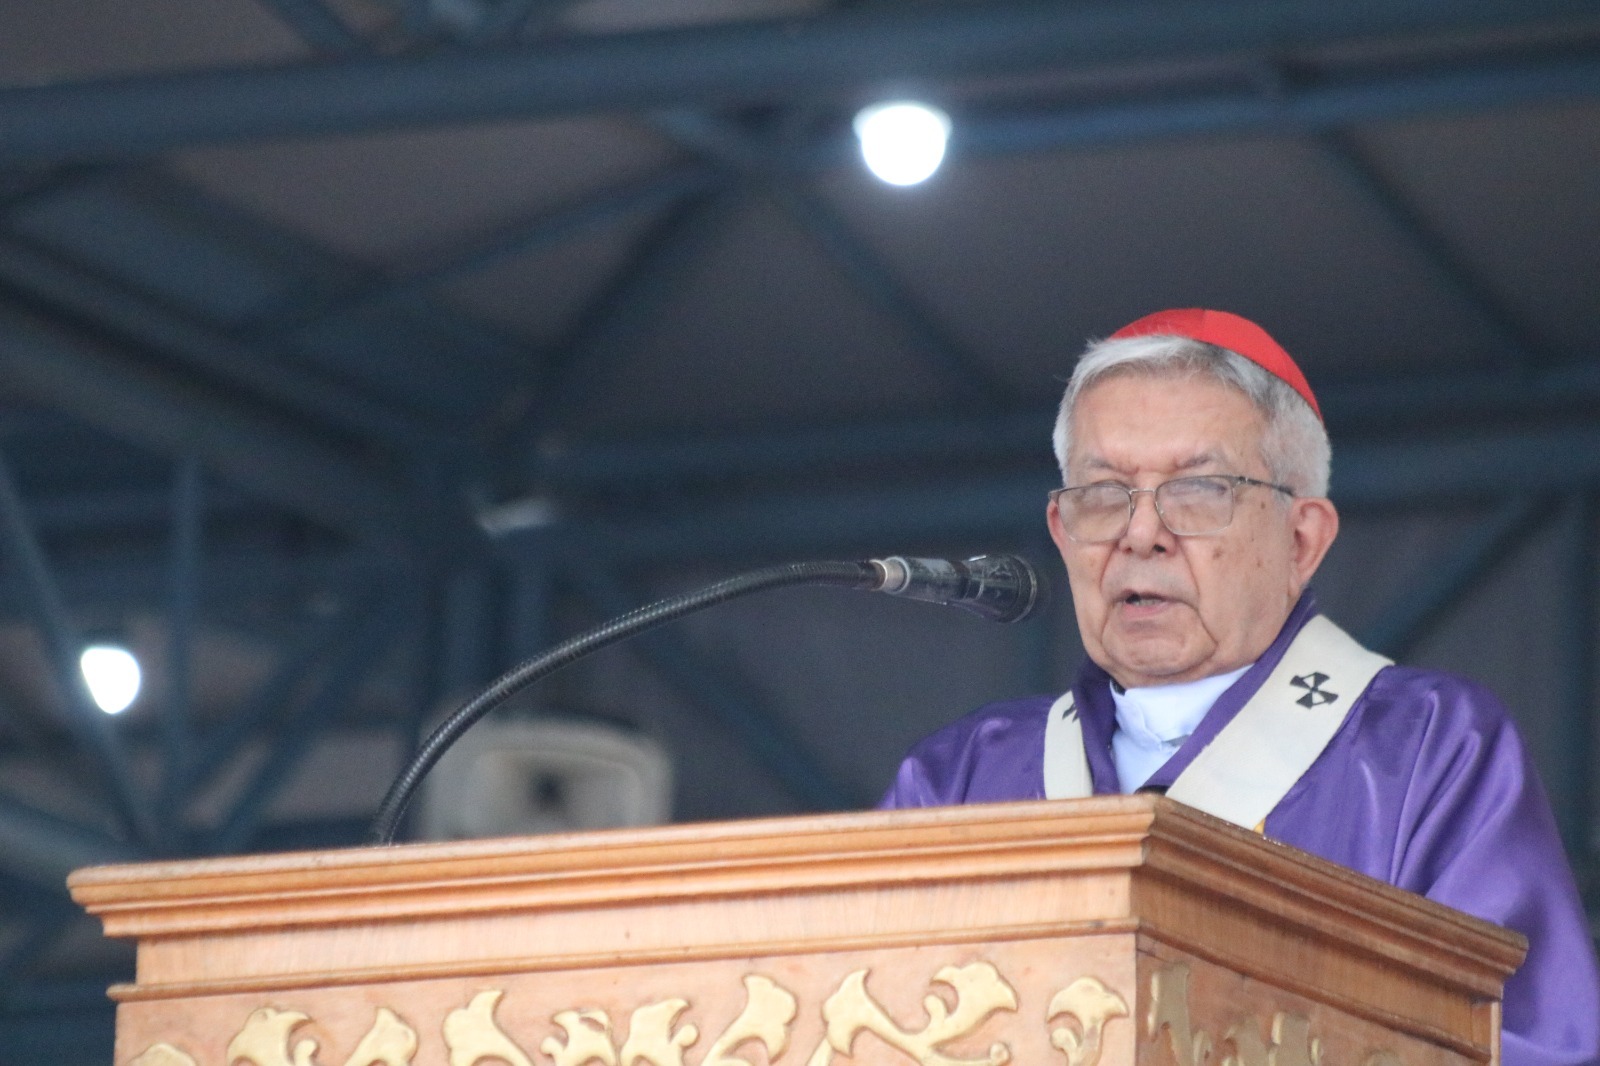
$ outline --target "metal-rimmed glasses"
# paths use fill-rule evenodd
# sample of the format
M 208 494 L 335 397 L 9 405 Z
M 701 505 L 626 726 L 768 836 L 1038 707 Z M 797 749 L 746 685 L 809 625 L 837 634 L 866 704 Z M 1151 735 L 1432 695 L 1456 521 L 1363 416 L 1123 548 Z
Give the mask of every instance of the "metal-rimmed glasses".
M 1294 497 L 1294 491 L 1285 486 L 1239 475 L 1217 475 L 1181 476 L 1151 488 L 1135 489 L 1112 480 L 1054 490 L 1048 495 L 1056 503 L 1063 531 L 1076 543 L 1093 544 L 1120 540 L 1130 527 L 1138 493 L 1151 493 L 1158 514 L 1166 528 L 1175 536 L 1198 536 L 1219 533 L 1230 525 L 1234 516 L 1236 488 L 1243 486 L 1263 487 Z

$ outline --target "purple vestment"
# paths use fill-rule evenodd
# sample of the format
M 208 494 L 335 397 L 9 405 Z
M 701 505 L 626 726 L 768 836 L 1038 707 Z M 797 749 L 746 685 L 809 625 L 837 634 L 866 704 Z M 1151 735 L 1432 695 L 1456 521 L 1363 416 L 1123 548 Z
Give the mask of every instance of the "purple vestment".
M 1265 820 L 1267 836 L 1524 934 L 1531 943 L 1527 960 L 1505 985 L 1503 1059 L 1506 1066 L 1576 1066 L 1600 1063 L 1600 981 L 1590 932 L 1543 789 L 1503 705 L 1481 685 L 1442 673 L 1395 666 L 1383 669 L 1355 703 L 1329 745 Z M 1054 697 L 1041 697 L 985 706 L 921 742 L 906 759 L 881 806 L 893 808 L 1045 798 L 1042 765 L 1045 719 Z M 1195 732 L 1146 786 L 1169 786 L 1268 677 L 1297 631 L 1317 612 L 1309 591 L 1294 610 L 1274 644 L 1216 703 Z M 1074 688 L 1095 794 L 1121 792 L 1109 745 L 1116 724 L 1108 674 L 1087 661 Z

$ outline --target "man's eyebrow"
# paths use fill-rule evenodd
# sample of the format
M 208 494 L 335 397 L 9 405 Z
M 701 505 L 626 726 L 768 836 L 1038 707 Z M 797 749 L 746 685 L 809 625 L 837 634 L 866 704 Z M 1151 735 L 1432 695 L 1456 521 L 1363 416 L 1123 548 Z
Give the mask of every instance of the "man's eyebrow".
M 1192 455 L 1180 461 L 1173 466 L 1172 470 L 1185 471 L 1208 465 L 1229 465 L 1230 461 L 1226 456 L 1214 450 L 1207 450 Z M 1083 458 L 1083 467 L 1086 471 L 1105 472 L 1116 474 L 1123 474 L 1133 472 L 1125 468 L 1121 467 L 1102 456 L 1091 456 Z
M 1214 451 L 1205 451 L 1197 454 L 1177 464 L 1173 469 L 1182 470 L 1187 470 L 1206 465 L 1219 464 L 1226 465 L 1227 459 L 1219 453 Z
M 1118 474 L 1127 472 L 1104 457 L 1095 456 L 1084 459 L 1083 466 L 1088 470 Z

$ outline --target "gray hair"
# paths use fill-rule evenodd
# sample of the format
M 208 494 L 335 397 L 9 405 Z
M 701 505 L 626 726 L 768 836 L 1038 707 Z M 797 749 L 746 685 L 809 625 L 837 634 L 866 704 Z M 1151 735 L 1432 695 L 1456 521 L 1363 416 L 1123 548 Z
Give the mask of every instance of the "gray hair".
M 1080 358 L 1061 401 L 1053 439 L 1056 458 L 1065 483 L 1068 476 L 1071 421 L 1077 400 L 1092 385 L 1111 376 L 1139 373 L 1154 376 L 1205 376 L 1243 392 L 1261 413 L 1266 424 L 1261 443 L 1262 458 L 1273 480 L 1292 489 L 1297 495 L 1319 497 L 1327 496 L 1332 452 L 1325 426 L 1309 404 L 1288 384 L 1250 360 L 1218 346 L 1177 335 L 1148 335 L 1093 342 Z

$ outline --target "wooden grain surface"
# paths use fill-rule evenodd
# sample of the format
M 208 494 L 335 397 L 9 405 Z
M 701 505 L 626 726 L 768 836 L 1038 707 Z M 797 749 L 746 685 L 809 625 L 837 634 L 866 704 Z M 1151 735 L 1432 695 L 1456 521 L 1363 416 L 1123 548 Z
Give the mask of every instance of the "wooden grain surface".
M 790 975 L 796 996 L 823 997 L 859 962 L 927 994 L 932 966 L 1002 957 L 1023 976 L 1006 978 L 1032 999 L 1048 998 L 1053 982 L 1097 969 L 1113 975 L 1131 1008 L 1151 995 L 1134 962 L 1173 953 L 1254 990 L 1318 1005 L 1319 1018 L 1352 1019 L 1476 1062 L 1492 1059 L 1499 988 L 1525 950 L 1517 936 L 1153 796 L 780 819 L 561 836 L 94 868 L 72 876 L 73 895 L 116 935 L 138 940 L 136 981 L 115 990 L 132 1048 L 168 1019 L 228 1007 L 203 1027 L 213 1041 L 249 1003 L 324 1005 L 350 1027 L 380 999 L 402 1005 L 433 1028 L 474 989 L 495 988 L 551 1011 L 569 988 L 573 1004 L 601 1001 L 588 988 L 643 989 L 649 975 L 673 973 L 700 1010 L 727 1013 L 756 963 Z

